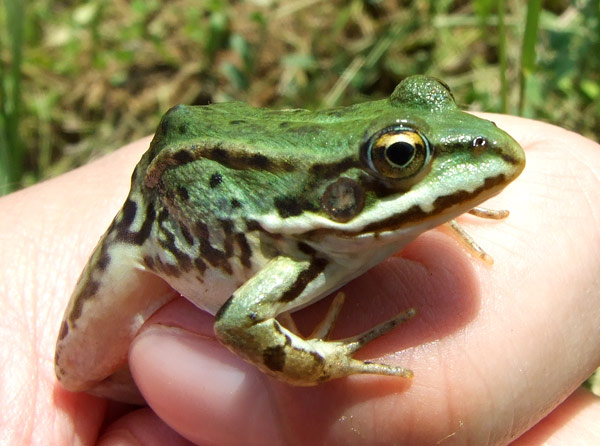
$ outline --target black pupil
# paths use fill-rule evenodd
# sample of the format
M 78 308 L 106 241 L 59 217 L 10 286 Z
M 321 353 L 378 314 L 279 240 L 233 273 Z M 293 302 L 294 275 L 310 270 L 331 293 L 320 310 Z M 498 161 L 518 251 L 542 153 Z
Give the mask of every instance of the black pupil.
M 389 161 L 390 162 L 398 166 L 404 166 L 411 161 L 414 155 L 415 150 L 415 146 L 409 143 L 404 141 L 399 141 L 401 142 L 396 142 L 388 146 L 386 150 L 386 156 Z

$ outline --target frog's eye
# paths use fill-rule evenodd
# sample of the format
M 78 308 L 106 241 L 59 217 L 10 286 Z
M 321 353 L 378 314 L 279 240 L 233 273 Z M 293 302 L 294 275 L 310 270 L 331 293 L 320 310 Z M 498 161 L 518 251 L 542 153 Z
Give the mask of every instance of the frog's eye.
M 399 126 L 393 126 L 381 130 L 370 137 L 363 145 L 361 152 L 361 157 L 369 169 L 379 176 L 385 179 L 407 179 L 420 173 L 430 160 L 430 151 L 428 142 L 415 130 Z

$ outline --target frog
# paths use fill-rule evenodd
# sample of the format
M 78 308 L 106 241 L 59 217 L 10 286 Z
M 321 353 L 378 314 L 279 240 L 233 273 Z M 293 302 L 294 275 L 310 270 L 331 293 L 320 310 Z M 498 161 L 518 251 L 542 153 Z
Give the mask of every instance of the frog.
M 323 110 L 255 108 L 240 101 L 197 106 L 176 105 L 163 116 L 148 149 L 132 172 L 130 193 L 86 264 L 67 306 L 57 340 L 55 356 L 55 374 L 64 388 L 125 402 L 144 403 L 128 367 L 128 348 L 143 325 L 157 310 L 180 295 L 214 316 L 214 335 L 224 346 L 268 375 L 292 386 L 309 386 L 362 373 L 411 379 L 413 371 L 393 364 L 353 358 L 354 352 L 415 316 L 413 307 L 354 337 L 330 340 L 330 332 L 343 304 L 343 294 L 338 294 L 323 320 L 310 336 L 301 336 L 289 314 L 326 297 L 403 248 L 421 234 L 468 212 L 490 217 L 507 215 L 479 210 L 479 205 L 505 188 L 525 168 L 525 153 L 514 139 L 490 121 L 460 110 L 447 84 L 435 78 L 419 75 L 403 79 L 388 98 Z

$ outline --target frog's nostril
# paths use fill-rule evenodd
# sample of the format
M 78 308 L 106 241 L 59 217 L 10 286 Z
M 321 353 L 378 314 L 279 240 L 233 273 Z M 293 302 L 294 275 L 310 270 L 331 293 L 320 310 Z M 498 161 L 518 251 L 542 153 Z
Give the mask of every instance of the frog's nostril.
M 472 145 L 475 148 L 484 148 L 486 145 L 487 147 L 488 142 L 486 138 L 479 136 L 474 139 Z

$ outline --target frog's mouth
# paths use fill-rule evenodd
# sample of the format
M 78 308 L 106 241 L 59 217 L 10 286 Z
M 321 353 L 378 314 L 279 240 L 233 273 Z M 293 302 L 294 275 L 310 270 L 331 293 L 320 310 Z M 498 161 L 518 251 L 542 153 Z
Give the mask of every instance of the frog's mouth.
M 262 217 L 258 221 L 262 229 L 272 234 L 279 234 L 300 237 L 318 242 L 331 237 L 356 240 L 361 239 L 379 239 L 386 242 L 397 236 L 401 238 L 410 233 L 419 233 L 443 223 L 464 213 L 500 192 L 511 179 L 504 174 L 500 174 L 486 178 L 474 190 L 459 189 L 445 195 L 438 195 L 428 200 L 419 195 L 420 191 L 410 191 L 417 195 L 409 198 L 407 194 L 380 200 L 375 206 L 367 210 L 348 222 L 337 222 L 318 214 L 309 212 L 282 220 L 277 214 L 270 214 Z M 433 194 L 429 190 L 429 198 Z

